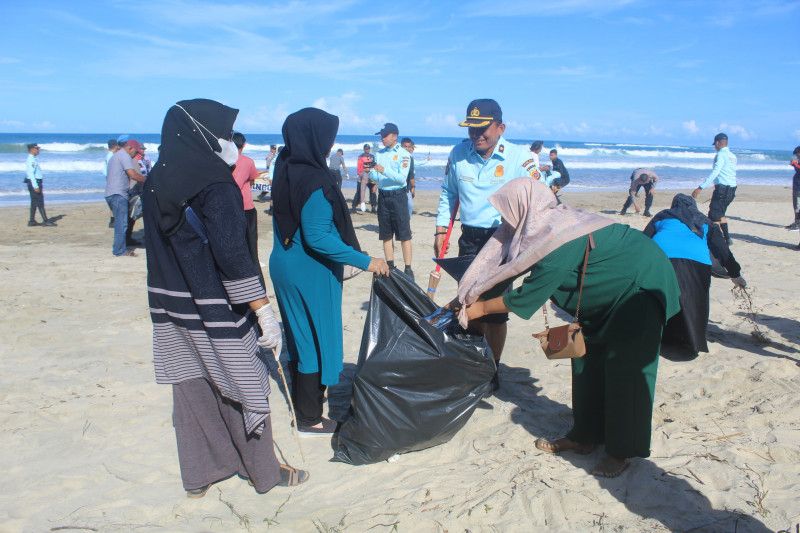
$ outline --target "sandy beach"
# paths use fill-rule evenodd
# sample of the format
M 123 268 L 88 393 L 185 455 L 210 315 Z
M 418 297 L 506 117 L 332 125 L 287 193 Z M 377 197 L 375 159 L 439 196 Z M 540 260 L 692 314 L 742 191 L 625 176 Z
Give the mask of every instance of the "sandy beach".
M 549 456 L 532 446 L 538 436 L 560 436 L 571 426 L 569 362 L 548 362 L 530 335 L 544 328 L 540 313 L 528 322 L 513 316 L 500 370 L 502 388 L 450 443 L 373 465 L 357 467 L 331 462 L 332 450 L 327 438 L 303 440 L 306 462 L 302 463 L 281 383 L 272 381 L 272 421 L 276 444 L 286 462 L 311 471 L 310 482 L 295 488 L 276 488 L 261 496 L 237 476 L 215 485 L 202 500 L 187 500 L 181 485 L 173 427 L 171 388 L 154 383 L 144 248 L 136 258 L 113 258 L 105 203 L 48 205 L 48 214 L 59 222 L 56 228 L 26 227 L 28 207 L 0 208 L 0 302 L 0 414 L 0 459 L 5 477 L 0 494 L 0 532 L 83 531 L 355 531 L 447 532 L 480 531 L 635 531 L 736 532 L 792 530 L 800 523 L 800 355 L 798 233 L 783 229 L 792 219 L 790 187 L 741 187 L 728 212 L 734 252 L 753 295 L 755 326 L 733 297 L 729 280 L 712 280 L 708 353 L 687 364 L 661 359 L 656 394 L 651 458 L 635 460 L 620 478 L 604 480 L 588 474 L 601 454 Z M 342 419 L 347 409 L 372 280 L 366 273 L 345 283 L 343 308 L 345 368 L 340 384 L 329 391 L 330 417 Z M 419 284 L 428 285 L 438 193 L 422 190 L 415 201 L 413 266 Z M 648 218 L 617 215 L 626 194 L 566 188 L 560 196 L 566 202 L 643 230 Z M 373 255 L 382 255 L 375 214 L 352 215 L 363 248 Z M 271 221 L 259 203 L 259 254 L 266 264 L 272 245 Z M 442 278 L 436 302 L 445 303 L 455 295 L 456 282 Z M 668 207 L 675 191 L 657 190 L 653 213 Z M 769 340 L 763 344 L 752 334 L 756 326 Z M 707 211 L 710 192 L 702 194 L 700 210 Z M 144 237 L 139 223 L 133 237 Z

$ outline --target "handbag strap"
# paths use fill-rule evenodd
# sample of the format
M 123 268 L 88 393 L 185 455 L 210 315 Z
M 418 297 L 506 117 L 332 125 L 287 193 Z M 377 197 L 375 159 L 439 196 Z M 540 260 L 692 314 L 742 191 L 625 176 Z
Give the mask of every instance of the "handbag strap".
M 594 248 L 595 246 L 592 233 L 589 233 L 588 236 L 586 249 L 583 262 L 578 302 L 576 308 L 576 313 L 574 319 L 574 323 L 578 323 L 579 319 L 579 313 L 583 287 L 588 261 L 588 257 L 590 250 Z M 546 302 L 542 308 L 545 320 L 545 327 L 549 328 L 548 318 L 546 308 Z

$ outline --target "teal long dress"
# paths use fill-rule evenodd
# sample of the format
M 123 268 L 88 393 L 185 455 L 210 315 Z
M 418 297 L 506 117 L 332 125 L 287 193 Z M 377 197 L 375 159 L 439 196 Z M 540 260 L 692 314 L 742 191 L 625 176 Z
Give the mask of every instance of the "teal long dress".
M 321 373 L 321 383 L 326 386 L 337 385 L 343 366 L 342 306 L 342 274 L 344 263 L 366 270 L 370 262 L 370 257 L 345 244 L 342 240 L 333 222 L 333 209 L 319 188 L 311 195 L 302 209 L 300 226 L 292 240 L 293 245 L 287 250 L 282 245 L 283 238 L 277 224 L 273 223 L 274 242 L 270 260 L 270 275 L 277 299 L 287 342 L 289 361 L 298 361 L 298 371 L 304 374 Z
M 589 255 L 579 316 L 587 346 L 587 354 L 582 358 L 572 360 L 573 409 L 574 427 L 566 437 L 579 443 L 604 444 L 609 455 L 620 458 L 649 456 L 652 410 L 662 330 L 668 319 L 679 311 L 679 290 L 673 268 L 663 251 L 642 233 L 624 225 L 614 224 L 593 233 L 595 246 Z M 574 316 L 577 305 L 581 271 L 588 237 L 582 237 L 563 245 L 532 266 L 521 286 L 502 297 L 508 309 L 527 320 L 549 299 L 559 307 Z

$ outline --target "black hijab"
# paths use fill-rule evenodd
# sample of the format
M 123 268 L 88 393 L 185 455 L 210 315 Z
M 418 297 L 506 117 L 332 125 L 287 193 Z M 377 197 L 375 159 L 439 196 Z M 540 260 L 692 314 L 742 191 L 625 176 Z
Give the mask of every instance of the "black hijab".
M 710 219 L 698 210 L 696 202 L 694 198 L 685 194 L 677 194 L 673 199 L 670 209 L 662 211 L 656 215 L 652 221 L 654 223 L 664 218 L 674 218 L 679 220 L 689 228 L 694 233 L 700 237 L 703 237 L 703 226 L 707 225 L 711 228 L 711 223 Z
M 325 156 L 332 148 L 338 130 L 339 118 L 316 108 L 305 108 L 288 116 L 281 129 L 285 145 L 276 162 L 272 187 L 274 218 L 279 228 L 283 246 L 286 250 L 291 247 L 293 237 L 300 225 L 301 211 L 311 194 L 321 188 L 325 197 L 330 203 L 333 209 L 333 221 L 343 241 L 358 251 L 361 251 L 350 216 L 347 204 L 341 190 L 329 171 Z
M 184 220 L 184 204 L 207 186 L 219 182 L 235 184 L 230 167 L 214 153 L 222 150 L 217 138 L 229 139 L 239 111 L 211 100 L 203 99 L 179 101 L 167 111 L 161 131 L 161 149 L 157 163 L 149 178 L 156 200 L 160 230 L 170 236 L 180 228 Z

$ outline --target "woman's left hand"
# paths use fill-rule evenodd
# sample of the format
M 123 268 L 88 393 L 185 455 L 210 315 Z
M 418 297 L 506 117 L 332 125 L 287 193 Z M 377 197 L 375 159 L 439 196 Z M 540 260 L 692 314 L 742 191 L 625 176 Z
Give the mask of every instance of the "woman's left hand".
M 468 319 L 471 321 L 482 317 L 486 314 L 485 305 L 485 301 L 479 300 L 472 304 L 468 305 L 466 309 Z

